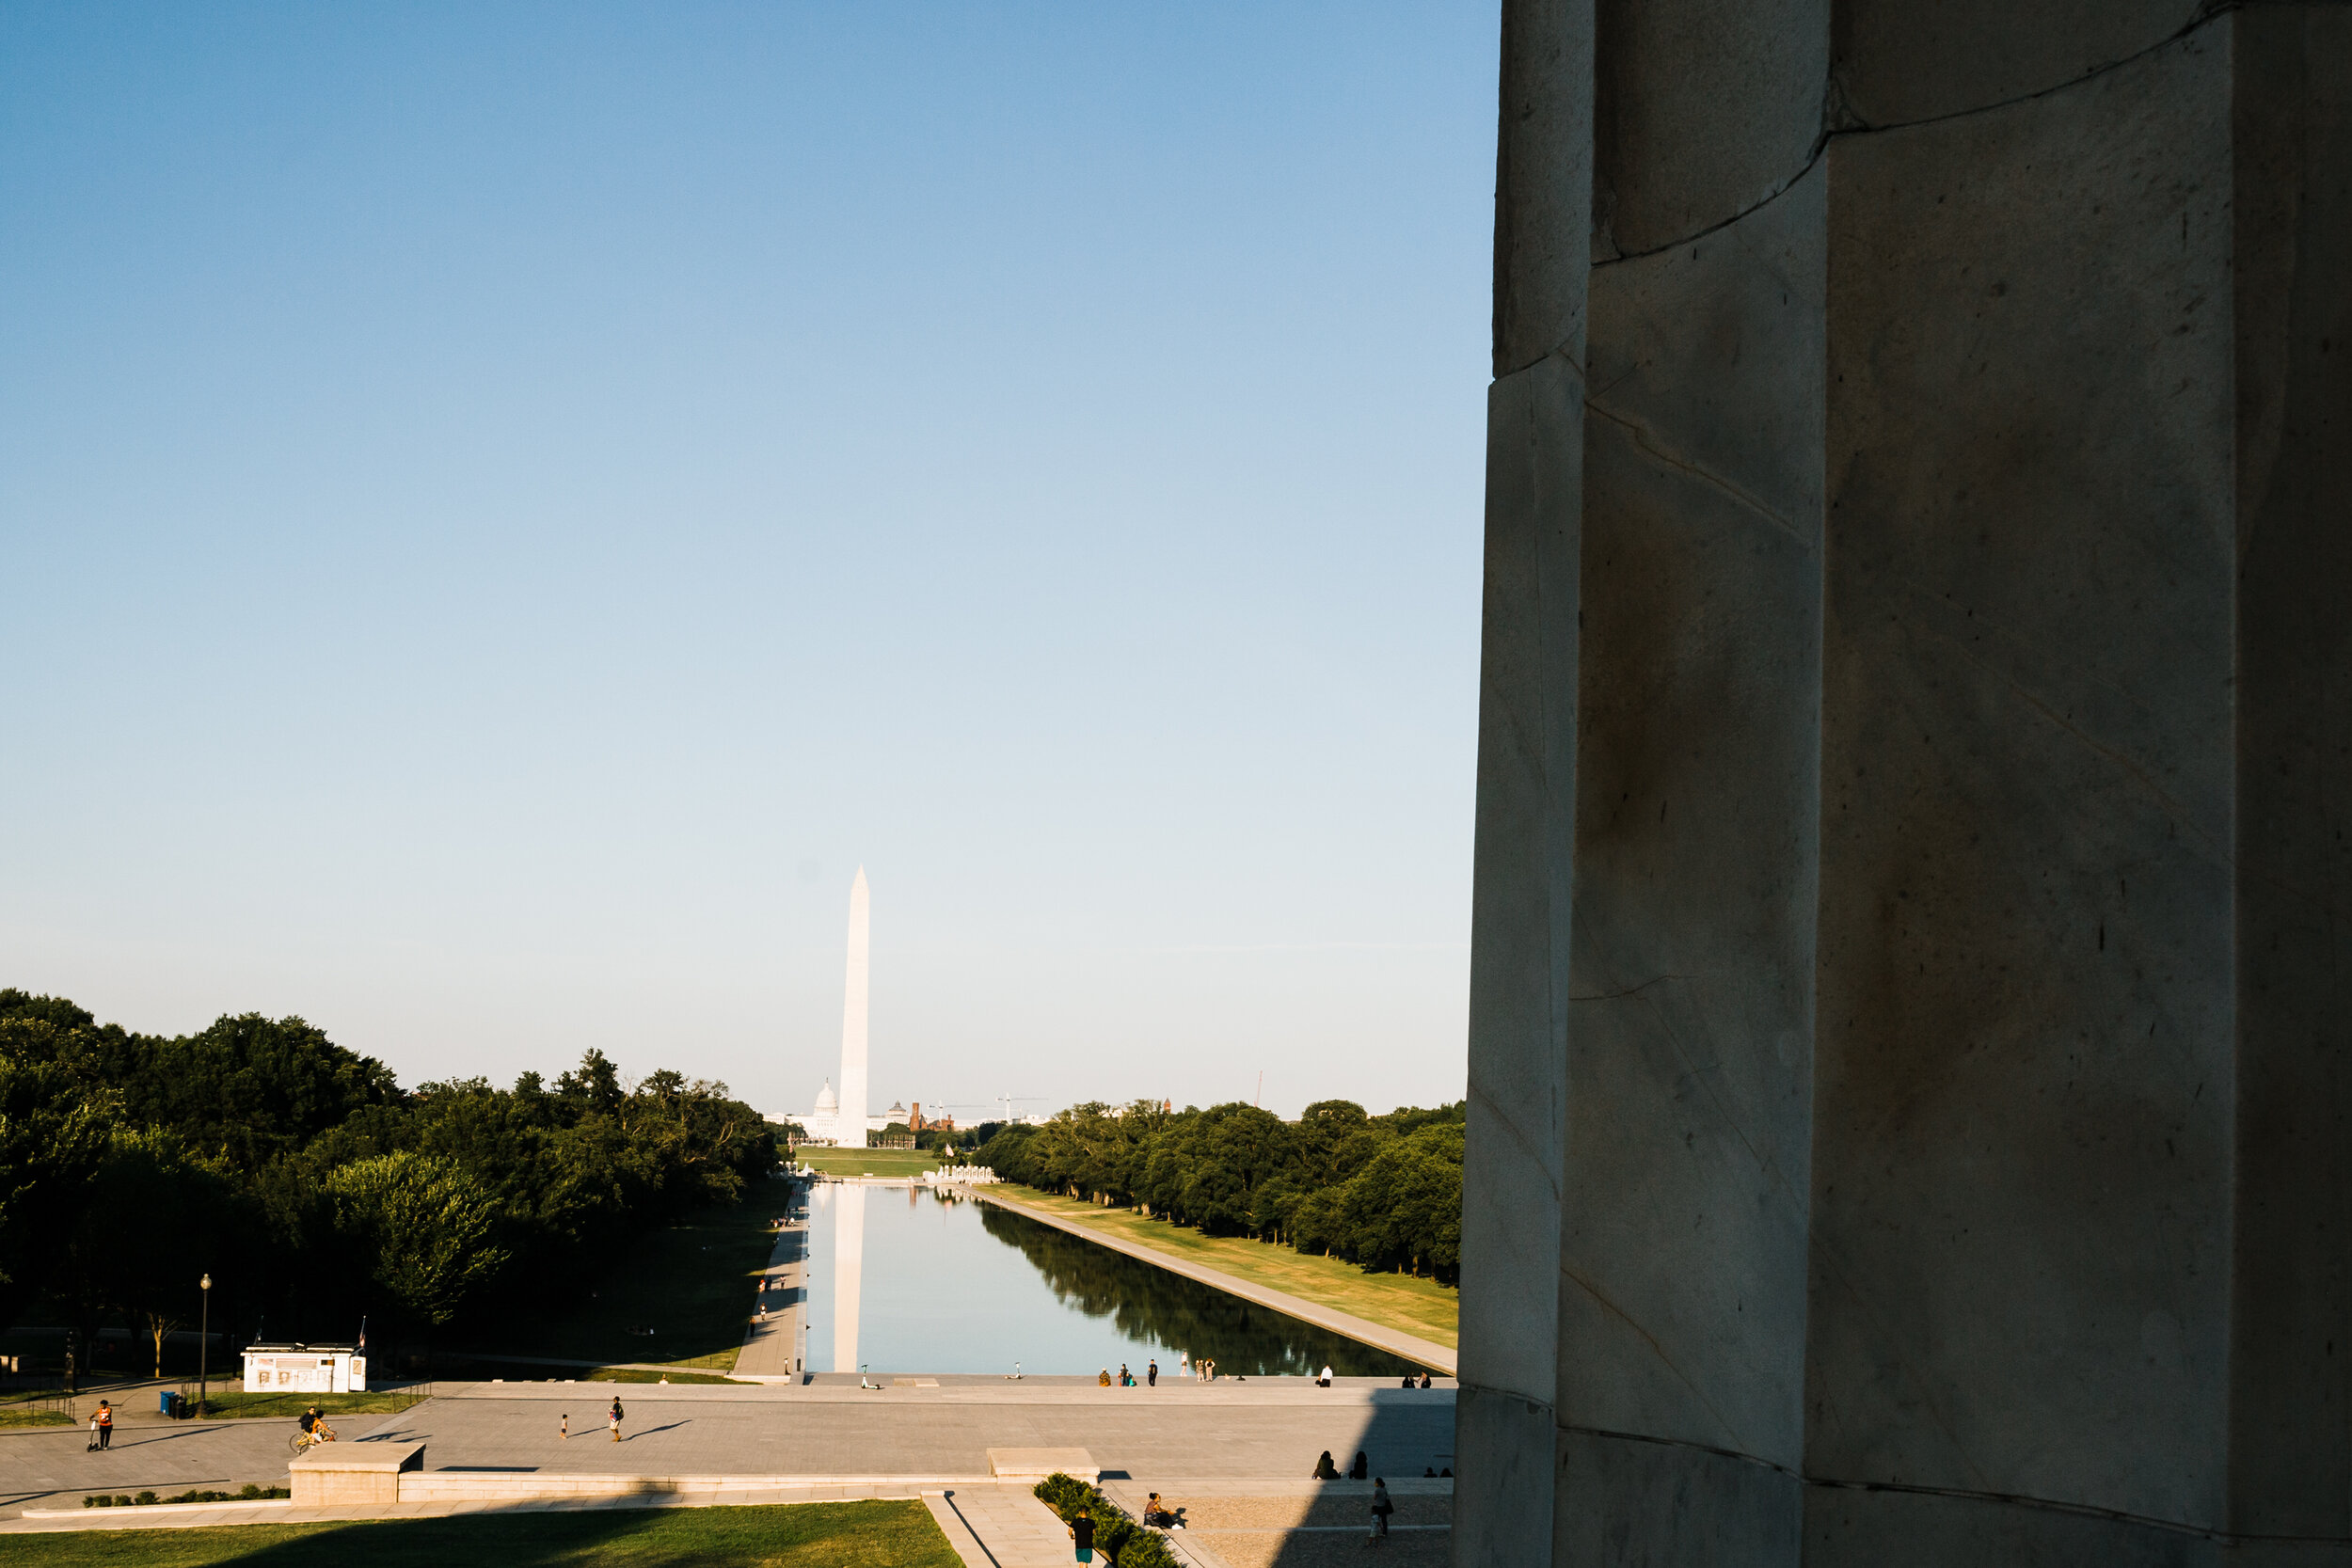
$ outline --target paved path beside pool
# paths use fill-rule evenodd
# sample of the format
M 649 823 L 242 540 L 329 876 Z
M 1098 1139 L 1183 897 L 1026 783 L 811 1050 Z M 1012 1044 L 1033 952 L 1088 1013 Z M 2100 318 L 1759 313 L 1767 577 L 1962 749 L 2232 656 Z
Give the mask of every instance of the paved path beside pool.
M 1380 1349 L 1451 1376 L 1456 1370 L 1457 1352 L 1450 1347 L 1232 1275 L 1175 1255 L 1136 1243 L 1125 1237 L 1076 1223 L 1057 1213 L 1021 1203 L 992 1184 L 975 1184 L 955 1190 L 1230 1294 Z
M 803 1204 L 778 1231 L 771 1256 L 755 1292 L 755 1308 L 734 1368 L 734 1375 L 746 1378 L 787 1377 L 794 1374 L 805 1291 L 808 1230 Z M 765 1322 L 760 1315 L 762 1306 L 766 1308 Z

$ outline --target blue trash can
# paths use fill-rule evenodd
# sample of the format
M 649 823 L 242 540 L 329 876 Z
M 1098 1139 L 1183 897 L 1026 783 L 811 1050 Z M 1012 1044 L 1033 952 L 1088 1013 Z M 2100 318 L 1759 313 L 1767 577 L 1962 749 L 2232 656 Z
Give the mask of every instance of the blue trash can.
M 176 1417 L 179 1396 L 176 1390 L 161 1390 L 159 1407 L 162 1414 L 167 1418 Z

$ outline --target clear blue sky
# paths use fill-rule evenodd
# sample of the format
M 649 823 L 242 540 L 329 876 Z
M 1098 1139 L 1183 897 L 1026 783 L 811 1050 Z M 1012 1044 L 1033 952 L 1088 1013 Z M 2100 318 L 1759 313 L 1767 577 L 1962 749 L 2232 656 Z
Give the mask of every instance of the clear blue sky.
M 1497 31 L 1494 6 L 105 6 L 0 5 L 0 983 L 65 993 L 128 1027 L 179 1033 L 227 1010 L 300 1014 L 417 1080 L 561 1069 L 593 1044 L 637 1074 L 663 1065 L 723 1079 L 765 1109 L 804 1109 L 836 1055 L 848 884 L 861 862 L 873 880 L 875 1100 L 1248 1099 L 1431 1102 L 1462 1093 Z

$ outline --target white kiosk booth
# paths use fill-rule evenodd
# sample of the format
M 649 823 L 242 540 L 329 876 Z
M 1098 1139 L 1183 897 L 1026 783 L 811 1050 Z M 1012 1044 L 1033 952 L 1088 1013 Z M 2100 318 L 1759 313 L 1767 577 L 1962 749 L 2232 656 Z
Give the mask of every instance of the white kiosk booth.
M 367 1359 L 352 1345 L 255 1344 L 244 1350 L 244 1389 L 248 1392 L 341 1393 L 366 1391 Z

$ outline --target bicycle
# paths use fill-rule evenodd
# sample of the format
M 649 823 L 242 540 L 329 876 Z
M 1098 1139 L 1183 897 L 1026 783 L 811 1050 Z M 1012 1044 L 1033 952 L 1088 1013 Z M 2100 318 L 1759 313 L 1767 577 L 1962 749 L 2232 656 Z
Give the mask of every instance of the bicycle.
M 297 1432 L 291 1440 L 290 1451 L 296 1456 L 320 1444 L 337 1441 L 337 1433 L 323 1419 L 309 1433 Z

